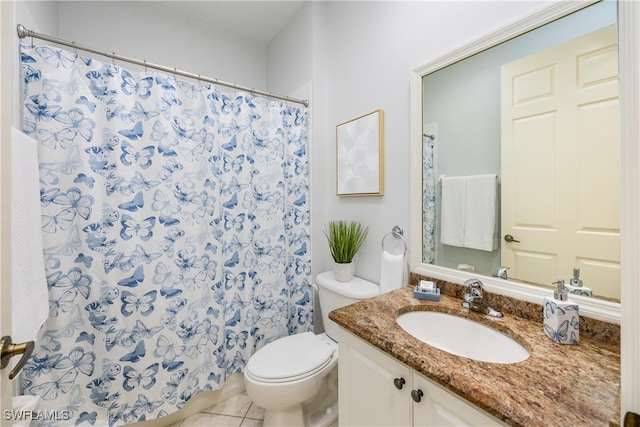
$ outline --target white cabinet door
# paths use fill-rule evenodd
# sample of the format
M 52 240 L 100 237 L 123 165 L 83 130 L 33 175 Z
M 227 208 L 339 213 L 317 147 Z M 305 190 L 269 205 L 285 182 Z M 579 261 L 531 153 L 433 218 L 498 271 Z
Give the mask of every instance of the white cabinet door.
M 423 376 L 417 373 L 413 373 L 413 389 L 422 391 L 422 396 L 419 402 L 414 402 L 413 417 L 413 426 L 495 426 L 504 425 L 500 421 L 469 403 L 448 390 Z
M 412 402 L 410 395 L 411 385 L 411 369 L 344 330 L 340 329 L 339 348 L 339 426 L 410 426 L 412 422 L 411 418 Z M 396 381 L 401 388 L 395 386 Z

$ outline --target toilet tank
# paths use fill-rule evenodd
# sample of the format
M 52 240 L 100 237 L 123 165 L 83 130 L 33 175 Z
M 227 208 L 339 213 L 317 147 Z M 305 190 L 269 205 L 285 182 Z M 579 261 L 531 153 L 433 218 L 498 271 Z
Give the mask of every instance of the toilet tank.
M 348 282 L 340 282 L 335 279 L 332 270 L 318 274 L 316 277 L 316 281 L 320 303 L 320 309 L 326 334 L 335 341 L 337 341 L 338 331 L 339 326 L 327 317 L 332 310 L 369 298 L 379 295 L 379 286 L 371 282 L 354 276 L 352 280 Z

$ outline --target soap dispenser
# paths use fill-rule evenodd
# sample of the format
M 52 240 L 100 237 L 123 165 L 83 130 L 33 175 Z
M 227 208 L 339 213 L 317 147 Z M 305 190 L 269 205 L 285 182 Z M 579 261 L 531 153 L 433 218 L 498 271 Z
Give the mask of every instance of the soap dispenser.
M 565 288 L 569 293 L 583 296 L 592 297 L 593 293 L 592 289 L 587 287 L 583 285 L 583 281 L 580 278 L 580 269 L 574 267 L 573 272 L 573 278 L 569 282 L 569 284 L 565 285 Z
M 570 285 L 576 287 L 583 287 L 583 282 L 580 278 L 580 269 L 574 267 L 573 272 L 573 277 L 570 281 Z
M 553 298 L 549 297 L 544 298 L 543 318 L 545 334 L 554 341 L 561 344 L 573 344 L 575 345 L 579 343 L 579 308 L 577 304 L 568 300 L 568 293 L 565 287 L 564 280 L 559 280 L 553 283 L 557 285 L 557 290 L 554 291 Z

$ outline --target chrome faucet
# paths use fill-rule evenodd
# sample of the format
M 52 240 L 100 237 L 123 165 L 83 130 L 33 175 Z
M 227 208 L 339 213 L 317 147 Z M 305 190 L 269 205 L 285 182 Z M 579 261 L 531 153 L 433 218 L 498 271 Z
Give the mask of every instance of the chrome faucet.
M 465 285 L 469 287 L 469 293 L 464 294 L 464 300 L 462 303 L 463 307 L 474 311 L 483 313 L 493 317 L 502 317 L 502 313 L 491 308 L 487 303 L 483 296 L 484 290 L 482 282 L 477 279 L 469 279 L 464 282 Z
M 509 267 L 499 267 L 493 274 L 494 277 L 498 277 L 507 280 L 508 278 L 507 269 L 508 271 Z

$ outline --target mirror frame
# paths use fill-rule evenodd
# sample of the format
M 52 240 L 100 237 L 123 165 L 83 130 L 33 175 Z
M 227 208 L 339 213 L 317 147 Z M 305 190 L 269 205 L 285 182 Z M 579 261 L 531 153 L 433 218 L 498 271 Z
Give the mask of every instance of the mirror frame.
M 410 258 L 411 272 L 456 283 L 461 283 L 470 278 L 478 278 L 478 274 L 422 263 L 422 142 L 422 78 L 426 75 L 529 31 L 599 2 L 599 0 L 580 2 L 561 2 L 555 3 L 531 15 L 503 27 L 430 62 L 415 68 L 411 71 L 410 146 L 410 223 L 413 237 L 410 243 Z M 482 274 L 481 277 L 486 290 L 525 301 L 541 304 L 544 297 L 552 296 L 553 291 L 549 288 L 538 287 L 521 282 L 506 280 Z M 572 295 L 572 299 L 579 303 L 581 315 L 617 324 L 621 324 L 621 304 L 594 298 Z M 622 137 L 626 123 L 622 119 L 621 112 Z M 620 12 L 618 12 L 618 32 L 620 35 Z M 626 177 L 624 169 L 622 175 L 623 184 Z M 620 148 L 624 157 L 624 147 Z

